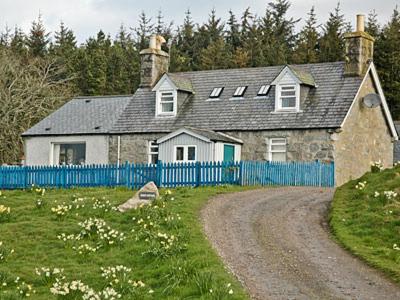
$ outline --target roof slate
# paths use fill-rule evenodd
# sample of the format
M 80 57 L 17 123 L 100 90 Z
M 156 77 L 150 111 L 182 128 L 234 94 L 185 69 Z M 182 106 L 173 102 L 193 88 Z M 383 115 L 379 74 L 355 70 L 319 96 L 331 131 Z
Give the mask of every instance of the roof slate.
M 194 93 L 194 90 L 191 82 L 190 79 L 187 78 L 181 75 L 179 75 L 172 73 L 167 73 L 167 75 L 175 85 L 176 86 L 178 90 Z
M 257 93 L 261 85 L 270 84 L 277 76 L 284 67 L 280 66 L 188 72 L 174 74 L 188 78 L 191 82 L 195 91 L 195 95 L 188 95 L 178 111 L 177 116 L 173 118 L 155 117 L 155 93 L 148 89 L 139 88 L 125 109 L 112 128 L 111 133 L 169 132 L 186 126 L 217 131 L 250 130 L 304 129 L 321 128 L 336 128 L 340 127 L 353 101 L 362 82 L 362 77 L 344 77 L 344 62 L 334 62 L 303 65 L 294 65 L 295 69 L 300 69 L 312 75 L 318 88 L 312 88 L 301 105 L 302 112 L 296 113 L 274 113 L 275 99 L 275 86 L 271 88 L 267 97 L 256 97 Z M 220 99 L 215 101 L 207 101 L 211 92 L 214 87 L 225 87 Z M 243 98 L 231 98 L 237 87 L 247 85 L 248 87 Z
M 301 113 L 274 113 L 275 99 L 275 86 L 271 87 L 267 97 L 257 97 L 257 93 L 262 85 L 269 85 L 278 75 L 285 66 L 278 66 L 176 73 L 168 73 L 173 82 L 186 90 L 191 88 L 195 93 L 180 93 L 184 99 L 178 110 L 176 117 L 155 117 L 155 93 L 148 88 L 139 88 L 133 96 L 78 98 L 74 99 L 27 131 L 22 135 L 49 135 L 109 133 L 114 134 L 155 132 L 162 133 L 168 133 L 183 127 L 191 127 L 215 131 L 299 129 L 328 128 L 336 128 L 340 127 L 353 101 L 362 82 L 362 77 L 344 77 L 344 62 L 335 62 L 289 66 L 310 85 L 312 79 L 315 84 L 316 88 L 311 88 L 301 105 Z M 214 87 L 224 87 L 223 92 L 218 100 L 209 101 L 209 95 Z M 231 98 L 237 86 L 248 86 L 243 98 Z M 51 127 L 51 131 L 45 131 L 46 127 Z M 93 128 L 100 125 L 100 129 Z M 305 77 L 301 74 L 310 74 Z M 91 100 L 90 104 L 85 102 Z
M 83 134 L 102 134 L 107 133 L 111 130 L 113 125 L 133 96 L 109 96 L 107 97 L 78 97 L 73 99 L 28 130 L 22 134 L 23 136 L 40 135 L 60 135 Z
M 216 132 L 209 130 L 205 129 L 201 129 L 192 127 L 183 127 L 194 133 L 205 137 L 212 141 L 219 141 L 237 144 L 243 144 L 240 142 L 236 139 L 227 135 Z

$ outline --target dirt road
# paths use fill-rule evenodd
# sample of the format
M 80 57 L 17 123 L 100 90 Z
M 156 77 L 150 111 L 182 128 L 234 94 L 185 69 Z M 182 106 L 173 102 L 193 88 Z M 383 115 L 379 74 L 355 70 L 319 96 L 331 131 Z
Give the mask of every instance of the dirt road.
M 400 287 L 388 280 L 379 272 L 372 269 L 344 250 L 330 239 L 326 215 L 333 193 L 333 189 L 303 188 L 270 188 L 231 194 L 222 195 L 212 199 L 202 212 L 205 231 L 209 239 L 226 264 L 245 286 L 253 299 L 400 299 Z

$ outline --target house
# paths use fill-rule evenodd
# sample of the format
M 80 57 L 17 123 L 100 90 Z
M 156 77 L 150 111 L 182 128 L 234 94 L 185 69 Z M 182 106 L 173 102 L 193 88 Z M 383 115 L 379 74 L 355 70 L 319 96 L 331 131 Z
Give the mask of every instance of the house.
M 374 39 L 364 31 L 364 16 L 357 16 L 357 31 L 346 35 L 346 61 L 325 63 L 174 73 L 168 73 L 169 55 L 162 50 L 158 37 L 152 36 L 149 49 L 141 50 L 141 84 L 133 96 L 76 97 L 23 134 L 26 162 L 30 165 L 117 163 L 124 161 L 154 163 L 158 160 L 174 162 L 241 160 L 298 161 L 335 161 L 336 183 L 340 184 L 369 170 L 371 161 L 381 160 L 386 167 L 393 165 L 393 142 L 398 139 L 397 133 L 385 99 L 376 69 L 372 61 Z

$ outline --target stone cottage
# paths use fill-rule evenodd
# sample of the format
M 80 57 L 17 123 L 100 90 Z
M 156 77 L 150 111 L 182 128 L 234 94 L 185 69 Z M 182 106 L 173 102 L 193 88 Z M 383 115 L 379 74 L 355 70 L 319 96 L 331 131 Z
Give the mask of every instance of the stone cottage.
M 357 31 L 346 35 L 346 61 L 340 62 L 174 73 L 168 73 L 169 54 L 161 50 L 162 37 L 152 36 L 149 49 L 141 50 L 141 83 L 134 95 L 94 97 L 80 97 L 73 99 L 23 134 L 26 163 L 32 165 L 119 163 L 124 161 L 154 163 L 158 160 L 178 162 L 236 160 L 303 161 L 321 160 L 334 161 L 337 185 L 361 175 L 369 169 L 371 161 L 381 160 L 386 167 L 393 165 L 393 142 L 398 138 L 373 61 L 373 49 L 374 39 L 364 31 L 364 16 L 357 16 Z

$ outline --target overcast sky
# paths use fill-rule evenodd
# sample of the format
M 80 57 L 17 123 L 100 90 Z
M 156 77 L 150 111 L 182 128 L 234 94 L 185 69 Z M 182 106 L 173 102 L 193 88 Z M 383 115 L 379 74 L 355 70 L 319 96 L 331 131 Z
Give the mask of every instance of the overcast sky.
M 149 16 L 156 16 L 158 10 L 162 10 L 166 20 L 173 20 L 175 25 L 181 24 L 184 17 L 185 10 L 190 9 L 195 22 L 202 22 L 206 20 L 211 9 L 215 8 L 218 15 L 226 19 L 230 8 L 239 16 L 248 5 L 253 12 L 261 16 L 264 12 L 266 4 L 271 1 L 259 0 L 248 1 L 230 0 L 204 0 L 188 1 L 170 0 L 166 1 L 132 0 L 11 0 L 0 0 L 0 28 L 19 26 L 26 32 L 29 28 L 32 21 L 41 13 L 47 30 L 55 32 L 61 20 L 75 32 L 80 42 L 93 35 L 95 35 L 100 28 L 114 37 L 122 22 L 126 27 L 133 27 L 137 25 L 138 16 L 142 10 Z M 375 9 L 381 23 L 385 23 L 392 13 L 394 8 L 399 4 L 400 0 L 341 0 L 342 10 L 348 20 L 354 24 L 355 14 L 360 13 L 368 14 L 371 10 Z M 314 4 L 319 23 L 323 23 L 327 18 L 336 5 L 336 1 L 328 0 L 291 0 L 292 5 L 289 12 L 290 17 L 303 18 L 299 26 L 301 26 L 308 11 Z

